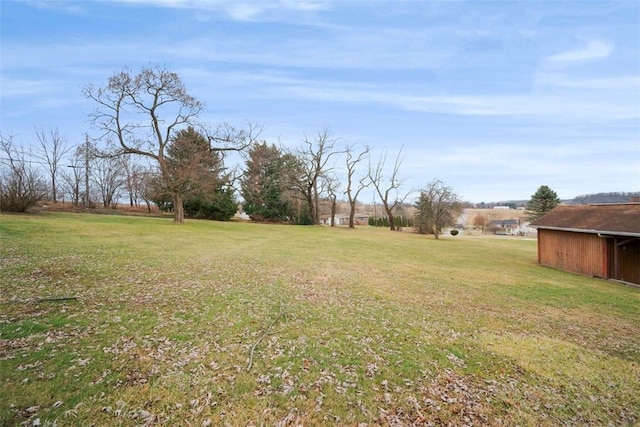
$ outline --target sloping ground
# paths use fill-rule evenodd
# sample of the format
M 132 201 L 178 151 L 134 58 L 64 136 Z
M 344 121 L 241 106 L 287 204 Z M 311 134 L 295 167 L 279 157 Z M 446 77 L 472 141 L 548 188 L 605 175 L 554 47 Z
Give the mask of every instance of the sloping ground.
M 43 214 L 0 217 L 0 382 L 0 419 L 2 425 L 185 425 L 560 425 L 632 425 L 640 421 L 640 290 L 536 266 L 536 242 L 514 239 L 465 239 L 429 237 L 370 228 L 344 229 L 191 221 L 177 227 L 168 219 L 96 215 Z

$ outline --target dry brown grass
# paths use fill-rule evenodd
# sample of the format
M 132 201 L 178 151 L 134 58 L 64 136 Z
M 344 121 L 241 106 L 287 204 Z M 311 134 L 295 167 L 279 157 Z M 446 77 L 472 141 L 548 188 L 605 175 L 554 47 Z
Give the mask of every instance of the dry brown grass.
M 373 228 L 343 229 L 193 221 L 177 227 L 169 219 L 57 213 L 25 216 L 3 215 L 0 219 L 0 309 L 0 424 L 117 425 L 429 425 L 628 425 L 640 421 L 640 290 L 543 268 L 535 264 L 535 242 L 521 239 L 434 238 Z M 43 302 L 38 297 L 75 296 L 77 300 Z

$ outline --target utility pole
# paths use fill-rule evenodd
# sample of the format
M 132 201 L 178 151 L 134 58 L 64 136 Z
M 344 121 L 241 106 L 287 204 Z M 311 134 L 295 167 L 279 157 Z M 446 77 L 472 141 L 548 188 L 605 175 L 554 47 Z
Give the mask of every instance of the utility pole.
M 88 134 L 86 134 L 85 143 L 85 187 L 84 208 L 86 209 L 90 206 L 89 190 L 90 192 L 89 185 L 89 139 Z

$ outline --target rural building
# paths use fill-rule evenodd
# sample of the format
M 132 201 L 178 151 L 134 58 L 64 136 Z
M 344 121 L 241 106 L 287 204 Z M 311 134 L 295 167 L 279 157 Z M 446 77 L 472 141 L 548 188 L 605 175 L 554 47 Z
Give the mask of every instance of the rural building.
M 334 217 L 334 221 L 335 225 L 340 226 L 345 225 L 349 226 L 349 214 L 336 214 Z M 368 225 L 368 221 L 369 215 L 360 213 L 355 213 L 354 218 L 354 225 Z M 330 215 L 321 215 L 320 222 L 323 225 L 331 225 L 331 219 Z
M 517 219 L 504 219 L 502 220 L 491 220 L 490 224 L 490 228 L 495 234 L 508 235 L 516 235 L 520 233 L 519 228 L 521 222 Z
M 625 204 L 611 204 L 568 206 L 559 206 L 530 224 L 538 229 L 538 262 L 542 265 L 584 275 L 616 280 L 640 285 L 640 203 L 629 203 Z

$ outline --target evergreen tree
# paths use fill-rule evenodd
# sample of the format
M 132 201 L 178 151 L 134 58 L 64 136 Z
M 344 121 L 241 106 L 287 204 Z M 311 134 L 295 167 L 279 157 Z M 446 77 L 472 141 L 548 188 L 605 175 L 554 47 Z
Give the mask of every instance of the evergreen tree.
M 231 175 L 225 168 L 222 156 L 218 151 L 212 150 L 208 139 L 193 128 L 189 127 L 176 133 L 171 139 L 167 150 L 165 175 L 170 177 L 171 188 L 167 188 L 164 180 L 155 180 L 153 201 L 162 209 L 170 210 L 175 209 L 172 198 L 166 197 L 175 191 L 178 195 L 185 214 L 189 217 L 219 220 L 229 220 L 235 213 L 237 209 L 231 186 Z
M 303 197 L 299 190 L 302 186 L 300 178 L 302 174 L 299 160 L 295 156 L 285 153 L 274 145 L 264 143 L 252 145 L 248 153 L 248 158 L 246 162 L 246 170 L 241 181 L 241 193 L 243 200 L 243 209 L 253 220 L 302 223 L 306 221 L 301 219 L 304 215 L 299 205 Z
M 226 221 L 233 217 L 237 210 L 237 204 L 231 189 L 219 188 L 212 193 L 204 194 L 196 194 L 184 200 L 184 206 L 185 214 L 193 218 Z
M 542 185 L 538 189 L 534 195 L 533 193 L 531 200 L 528 202 L 526 212 L 528 220 L 532 222 L 544 215 L 560 204 L 561 201 L 555 191 L 546 185 Z

